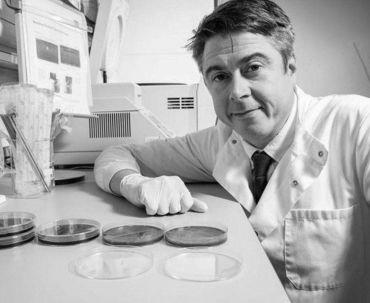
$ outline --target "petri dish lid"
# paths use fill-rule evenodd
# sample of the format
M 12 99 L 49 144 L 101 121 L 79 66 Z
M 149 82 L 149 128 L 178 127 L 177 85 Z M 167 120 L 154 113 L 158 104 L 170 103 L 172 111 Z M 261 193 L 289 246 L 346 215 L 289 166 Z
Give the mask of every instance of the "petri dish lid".
M 100 223 L 94 220 L 84 219 L 77 219 L 73 218 L 71 219 L 63 219 L 48 223 L 44 225 L 39 226 L 37 230 L 37 236 L 39 241 L 50 244 L 74 244 L 87 241 L 99 236 L 100 232 Z
M 91 279 L 121 279 L 133 277 L 142 274 L 150 269 L 153 264 L 153 256 L 149 253 L 136 248 L 134 249 L 118 249 L 95 252 L 80 258 L 73 262 L 74 272 L 83 277 Z
M 0 248 L 3 248 L 15 246 L 22 244 L 29 241 L 33 239 L 35 235 L 35 228 L 31 228 L 31 229 L 25 232 L 21 233 L 19 233 L 4 237 L 0 237 Z
M 139 224 L 135 223 L 129 224 L 123 224 L 116 223 L 104 226 L 102 233 L 104 243 L 111 245 L 115 245 L 119 246 L 121 245 L 140 246 L 154 243 L 161 240 L 164 235 L 164 228 L 161 224 L 157 223 L 151 223 Z
M 34 223 L 35 215 L 31 213 L 25 212 L 0 212 L 0 237 L 8 236 L 14 234 L 29 230 L 34 227 Z
M 168 243 L 176 246 L 185 247 L 208 246 L 213 246 L 221 244 L 227 241 L 227 227 L 219 223 L 210 222 L 208 223 L 198 223 L 190 225 L 178 225 L 170 227 L 166 230 L 165 234 L 165 238 Z
M 167 258 L 164 264 L 164 271 L 169 277 L 180 280 L 204 282 L 211 282 L 230 279 L 235 276 L 241 271 L 242 265 L 242 258 L 234 256 L 228 253 L 204 251 L 183 251 Z

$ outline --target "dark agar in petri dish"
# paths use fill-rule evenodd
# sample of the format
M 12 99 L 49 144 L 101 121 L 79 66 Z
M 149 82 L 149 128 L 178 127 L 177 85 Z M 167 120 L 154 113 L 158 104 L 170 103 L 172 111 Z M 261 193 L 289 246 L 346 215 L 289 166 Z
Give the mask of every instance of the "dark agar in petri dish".
M 164 232 L 162 228 L 156 226 L 148 225 L 122 225 L 109 228 L 103 230 L 103 240 L 106 244 L 115 245 L 145 245 L 154 243 L 161 240 L 163 238 Z
M 168 243 L 177 246 L 183 247 L 206 246 L 213 246 L 221 244 L 227 241 L 227 230 L 220 227 L 208 226 L 199 226 L 195 225 L 193 226 L 186 226 L 176 227 L 169 230 L 165 234 L 165 238 Z

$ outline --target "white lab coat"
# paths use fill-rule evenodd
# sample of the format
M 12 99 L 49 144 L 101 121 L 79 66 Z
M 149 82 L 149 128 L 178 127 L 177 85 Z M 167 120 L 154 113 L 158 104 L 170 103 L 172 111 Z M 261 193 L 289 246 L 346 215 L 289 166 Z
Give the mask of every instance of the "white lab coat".
M 166 175 L 178 175 L 186 181 L 217 181 L 248 211 L 249 219 L 292 302 L 338 303 L 359 302 L 370 302 L 370 202 L 370 99 L 355 95 L 340 96 L 336 95 L 319 98 L 312 97 L 296 88 L 298 104 L 294 141 L 277 166 L 258 204 L 254 202 L 248 183 L 251 177 L 250 162 L 237 135 L 228 127 L 221 123 L 214 127 L 182 137 L 151 142 L 144 145 L 133 145 L 128 148 L 134 157 L 122 146 L 106 150 L 96 161 L 95 170 L 96 181 L 102 189 L 109 191 L 109 182 L 114 173 L 123 168 L 136 169 L 149 176 Z

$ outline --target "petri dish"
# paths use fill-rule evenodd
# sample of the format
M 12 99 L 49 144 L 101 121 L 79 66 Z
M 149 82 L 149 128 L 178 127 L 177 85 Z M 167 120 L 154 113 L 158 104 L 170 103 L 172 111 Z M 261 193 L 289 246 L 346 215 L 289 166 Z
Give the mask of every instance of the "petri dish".
M 0 212 L 0 237 L 8 236 L 29 230 L 33 228 L 34 226 L 35 215 L 31 213 L 25 212 Z
M 204 246 L 212 246 L 219 245 L 227 241 L 227 227 L 219 223 L 201 223 L 203 224 L 185 225 L 179 225 L 170 227 L 166 230 L 165 234 L 165 238 L 166 242 L 175 246 L 185 247 Z
M 167 258 L 164 264 L 164 271 L 169 277 L 180 280 L 204 282 L 212 282 L 230 279 L 238 274 L 241 270 L 242 266 L 242 262 L 241 258 L 232 255 L 228 253 L 203 251 L 183 251 Z
M 154 243 L 159 241 L 163 238 L 164 234 L 164 227 L 160 224 L 152 223 L 144 224 L 111 224 L 104 227 L 102 232 L 103 240 L 105 244 L 120 246 L 128 245 L 133 246 L 140 246 Z
M 118 249 L 103 251 L 98 251 L 82 257 L 73 262 L 73 266 L 75 273 L 83 277 L 91 279 L 123 279 L 137 276 L 146 272 L 153 266 L 153 256 L 149 253 L 135 248 L 133 249 Z
M 33 239 L 35 235 L 35 228 L 32 228 L 25 232 L 19 233 L 4 237 L 0 237 L 0 248 L 4 248 L 16 246 L 27 242 Z
M 94 220 L 84 219 L 72 219 L 63 219 L 48 223 L 44 225 L 39 226 L 37 230 L 37 234 L 38 240 L 44 243 L 49 244 L 59 244 L 64 245 L 71 244 L 75 244 L 91 240 L 100 235 L 100 223 Z
M 61 185 L 70 184 L 83 181 L 85 178 L 85 173 L 84 173 L 80 171 L 59 169 L 55 169 L 54 171 L 55 177 L 55 185 Z

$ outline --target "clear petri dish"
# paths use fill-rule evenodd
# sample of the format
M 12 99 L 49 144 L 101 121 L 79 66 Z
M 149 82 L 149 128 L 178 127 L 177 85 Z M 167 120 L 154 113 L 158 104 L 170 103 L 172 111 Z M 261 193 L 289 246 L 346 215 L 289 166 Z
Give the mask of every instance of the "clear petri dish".
M 172 226 L 167 229 L 165 233 L 165 238 L 166 242 L 174 246 L 187 247 L 208 246 L 212 246 L 219 245 L 227 241 L 227 227 L 219 223 L 209 222 L 205 223 L 190 225 L 180 225 Z
M 35 228 L 32 228 L 24 232 L 15 234 L 8 236 L 4 237 L 0 237 L 0 248 L 6 248 L 15 246 L 20 245 L 27 242 L 32 240 L 34 238 L 35 234 Z
M 100 225 L 98 221 L 87 219 L 77 219 L 73 218 L 71 219 L 63 219 L 48 223 L 44 225 L 39 226 L 37 230 L 37 234 L 38 240 L 44 243 L 49 244 L 59 244 L 64 245 L 71 244 L 75 244 L 91 240 L 100 235 Z
M 228 253 L 204 251 L 188 251 L 183 251 L 167 258 L 164 264 L 164 271 L 169 277 L 180 280 L 204 282 L 211 282 L 230 279 L 235 276 L 241 271 L 242 265 L 242 261 L 240 257 L 237 257 Z
M 139 246 L 151 244 L 159 241 L 163 238 L 164 234 L 164 227 L 160 224 L 156 223 L 134 224 L 125 224 L 115 223 L 104 226 L 102 232 L 103 242 L 110 245 L 123 246 L 127 245 L 132 246 Z
M 25 212 L 0 212 L 0 237 L 3 237 L 15 234 L 29 230 L 34 227 L 35 215 L 31 213 Z
M 75 273 L 83 277 L 91 279 L 122 279 L 134 277 L 144 273 L 150 269 L 153 265 L 153 257 L 149 252 L 145 252 L 137 248 L 117 249 L 103 251 L 98 251 L 82 257 L 73 262 L 73 266 Z

